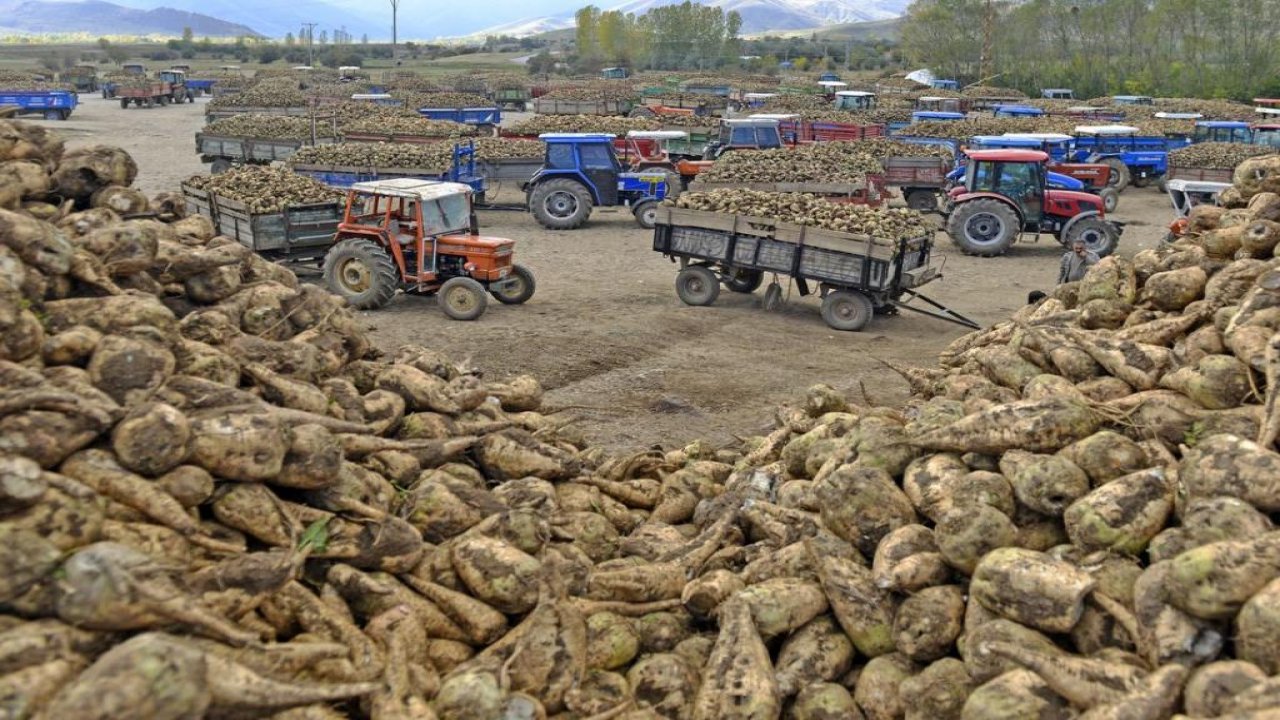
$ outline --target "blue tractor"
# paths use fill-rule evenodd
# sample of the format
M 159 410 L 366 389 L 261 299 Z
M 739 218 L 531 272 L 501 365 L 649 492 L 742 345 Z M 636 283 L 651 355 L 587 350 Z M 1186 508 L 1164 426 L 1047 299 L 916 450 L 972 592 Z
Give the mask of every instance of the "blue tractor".
M 1079 126 L 1075 128 L 1074 154 L 1071 161 L 1078 162 L 1107 164 L 1112 170 L 1110 182 L 1118 190 L 1122 190 L 1132 183 L 1136 187 L 1144 187 L 1163 176 L 1167 171 L 1168 152 L 1190 144 L 1190 138 L 1173 139 L 1162 136 L 1138 136 L 1138 128 L 1122 125 L 1104 125 L 1100 126 Z
M 1196 122 L 1193 138 L 1193 142 L 1218 142 L 1254 144 L 1254 131 L 1249 123 L 1238 121 L 1209 120 Z
M 660 169 L 637 172 L 625 172 L 615 153 L 612 134 L 594 133 L 546 133 L 538 137 L 545 143 L 546 151 L 542 167 L 532 176 L 525 186 L 528 209 L 542 226 L 555 230 L 569 230 L 581 227 L 588 219 L 594 206 L 612 207 L 623 206 L 630 208 L 640 226 L 649 229 L 653 228 L 659 202 L 667 196 L 668 190 L 678 188 L 678 182 L 672 183 L 673 172 Z

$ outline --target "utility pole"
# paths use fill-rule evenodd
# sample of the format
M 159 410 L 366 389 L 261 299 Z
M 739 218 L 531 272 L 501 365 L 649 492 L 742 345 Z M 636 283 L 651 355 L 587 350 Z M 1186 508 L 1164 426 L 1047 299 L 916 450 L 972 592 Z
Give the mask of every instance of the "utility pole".
M 995 22 L 995 13 L 993 0 L 985 0 L 983 24 L 983 37 L 979 71 L 979 82 L 983 82 L 988 76 L 988 69 L 992 62 L 994 26 Z
M 393 33 L 391 54 L 393 63 L 397 60 L 397 21 L 398 7 L 400 0 L 389 0 L 392 9 Z
M 303 24 L 307 38 L 308 56 L 308 66 L 313 66 L 313 42 L 314 28 L 319 24 L 313 22 L 303 23 Z

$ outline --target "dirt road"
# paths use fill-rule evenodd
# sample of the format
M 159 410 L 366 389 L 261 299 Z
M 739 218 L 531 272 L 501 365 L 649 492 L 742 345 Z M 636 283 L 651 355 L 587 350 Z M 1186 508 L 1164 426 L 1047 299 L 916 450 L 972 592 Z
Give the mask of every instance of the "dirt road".
M 674 293 L 675 266 L 651 250 L 651 234 L 639 228 L 627 212 L 598 210 L 585 228 L 570 232 L 545 231 L 523 212 L 484 211 L 480 217 L 484 233 L 517 239 L 517 260 L 534 270 L 539 290 L 526 306 L 508 307 L 493 303 L 479 322 L 463 323 L 446 320 L 431 297 L 404 296 L 382 311 L 363 314 L 380 346 L 390 351 L 402 343 L 420 343 L 466 359 L 495 378 L 530 372 L 548 388 L 547 405 L 572 408 L 588 438 L 615 447 L 674 446 L 702 437 L 718 442 L 762 431 L 778 405 L 795 399 L 807 387 L 820 381 L 881 404 L 902 400 L 907 386 L 889 367 L 931 365 L 938 351 L 966 330 L 961 327 L 911 313 L 877 318 L 862 333 L 836 333 L 822 323 L 815 298 L 801 298 L 792 287 L 782 311 L 764 312 L 759 296 L 723 292 L 714 307 L 683 306 Z M 71 121 L 45 123 L 66 133 L 72 145 L 99 143 L 120 145 L 134 155 L 140 167 L 138 185 L 148 193 L 175 188 L 186 176 L 207 170 L 195 156 L 193 135 L 203 123 L 203 103 L 145 110 L 121 110 L 116 103 L 87 95 Z M 944 278 L 925 288 L 929 296 L 986 324 L 1001 320 L 1023 303 L 1030 289 L 1047 289 L 1054 282 L 1062 249 L 1050 238 L 1019 245 L 1005 257 L 982 259 L 963 256 L 939 233 L 938 247 L 945 255 Z M 1173 212 L 1165 196 L 1152 189 L 1126 189 L 1115 217 L 1129 224 L 1119 250 L 1127 256 L 1158 242 Z M 503 188 L 497 199 L 514 203 L 521 198 L 514 188 Z

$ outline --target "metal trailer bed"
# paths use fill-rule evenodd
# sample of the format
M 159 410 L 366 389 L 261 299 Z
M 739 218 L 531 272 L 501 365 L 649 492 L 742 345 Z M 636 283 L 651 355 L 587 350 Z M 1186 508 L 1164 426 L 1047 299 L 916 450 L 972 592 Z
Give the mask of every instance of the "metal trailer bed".
M 825 299 L 835 290 L 862 295 L 876 311 L 906 309 L 975 329 L 978 323 L 920 294 L 918 288 L 941 276 L 941 267 L 931 262 L 933 238 L 928 236 L 896 241 L 791 224 L 767 218 L 665 207 L 659 208 L 654 231 L 654 250 L 681 264 L 682 271 L 697 264 L 713 271 L 718 279 L 731 285 L 745 273 L 784 275 L 795 279 L 802 297 L 815 293 L 809 283 L 818 283 L 817 292 Z M 917 307 L 907 303 L 916 298 L 932 308 Z M 766 293 L 766 307 L 772 303 Z
M 243 203 L 183 184 L 182 188 L 188 212 L 210 217 L 218 233 L 234 239 L 246 247 L 268 258 L 298 262 L 322 259 L 331 244 L 344 211 L 343 203 L 335 202 L 289 206 L 281 212 L 252 214 Z

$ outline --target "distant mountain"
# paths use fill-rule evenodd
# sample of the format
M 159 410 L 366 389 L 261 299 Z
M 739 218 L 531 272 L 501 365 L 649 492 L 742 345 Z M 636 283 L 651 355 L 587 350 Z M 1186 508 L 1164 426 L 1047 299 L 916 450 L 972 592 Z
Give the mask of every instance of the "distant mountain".
M 819 28 L 830 25 L 886 20 L 902 16 L 911 0 L 700 0 L 702 4 L 738 12 L 743 20 L 742 32 L 754 34 L 771 31 L 781 31 Z M 573 13 L 564 13 L 559 15 L 531 18 L 490 28 L 474 33 L 474 35 L 505 34 L 519 36 L 573 27 L 574 23 Z M 611 5 L 600 4 L 603 10 L 615 10 L 630 14 L 641 15 L 655 8 L 678 3 L 684 0 L 627 0 Z
M 21 2 L 0 4 L 0 30 L 28 33 L 62 33 L 85 32 L 104 35 L 115 34 L 147 35 L 151 34 L 181 36 L 185 27 L 190 27 L 195 35 L 215 37 L 254 36 L 260 34 L 250 26 L 220 19 L 206 14 L 163 7 L 149 10 L 136 9 L 98 0 L 88 0 L 81 2 L 54 2 L 46 0 L 29 0 Z
M 204 13 L 235 23 L 251 26 L 265 36 L 279 39 L 290 33 L 297 37 L 304 22 L 316 22 L 314 31 L 317 41 L 322 30 L 332 37 L 335 30 L 344 28 L 357 41 L 366 33 L 373 40 L 384 41 L 390 38 L 391 13 L 389 4 L 385 2 L 370 4 L 361 12 L 323 0 L 308 0 L 304 3 L 267 1 L 249 2 L 242 0 L 120 0 L 123 4 L 136 7 L 145 7 L 159 1 L 179 10 Z M 402 6 L 399 14 L 400 26 L 400 41 L 406 39 L 409 12 Z

